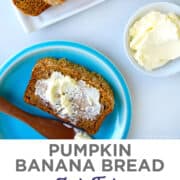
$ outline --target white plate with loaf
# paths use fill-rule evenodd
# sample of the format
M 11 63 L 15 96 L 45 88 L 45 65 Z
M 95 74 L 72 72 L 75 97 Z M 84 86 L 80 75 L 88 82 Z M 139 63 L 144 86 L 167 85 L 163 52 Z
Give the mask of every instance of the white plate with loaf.
M 19 21 L 23 28 L 26 33 L 32 32 L 43 28 L 58 22 L 69 17 L 86 10 L 99 4 L 105 1 L 106 0 L 27 0 L 23 1 L 19 0 L 12 0 L 12 5 L 15 10 L 15 12 Z

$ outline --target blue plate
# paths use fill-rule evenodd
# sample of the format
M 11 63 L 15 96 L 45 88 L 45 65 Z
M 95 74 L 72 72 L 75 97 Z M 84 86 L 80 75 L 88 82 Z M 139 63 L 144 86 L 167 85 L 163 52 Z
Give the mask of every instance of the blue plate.
M 52 57 L 59 58 L 64 57 L 75 63 L 77 63 L 85 67 L 102 75 L 106 81 L 110 84 L 114 92 L 115 100 L 115 106 L 114 110 L 104 121 L 98 133 L 93 136 L 93 138 L 98 139 L 117 139 L 126 138 L 129 130 L 131 118 L 131 101 L 129 92 L 126 84 L 121 74 L 118 70 L 112 63 L 109 59 L 100 53 L 84 45 L 72 42 L 56 41 L 47 42 L 35 45 L 24 50 L 8 60 L 0 69 L 0 95 L 4 97 L 11 102 L 20 108 L 30 113 L 44 117 L 53 118 L 52 116 L 34 107 L 27 104 L 23 101 L 23 97 L 26 87 L 31 76 L 32 69 L 37 61 L 41 58 L 48 57 Z M 6 115 L 0 112 L 0 138 L 7 139 L 46 139 L 33 129 L 24 123 L 12 117 Z

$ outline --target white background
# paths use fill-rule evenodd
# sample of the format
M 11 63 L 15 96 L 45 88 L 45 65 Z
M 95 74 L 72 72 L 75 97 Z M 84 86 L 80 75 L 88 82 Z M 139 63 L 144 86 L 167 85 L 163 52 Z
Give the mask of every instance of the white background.
M 117 144 L 122 143 L 126 148 L 128 143 L 132 144 L 131 145 L 131 156 L 127 157 L 123 152 L 123 156 L 111 157 L 106 155 L 102 158 L 97 152 L 93 157 L 89 157 L 87 152 L 87 157 L 84 157 L 82 153 L 77 157 L 73 156 L 73 152 L 71 157 L 62 157 L 61 154 L 61 149 L 51 157 L 49 155 L 49 144 L 58 144 L 56 145 L 64 144 L 66 153 L 67 151 L 68 144 L 74 144 L 77 142 L 73 140 L 71 141 L 0 141 L 0 160 L 0 179 L 11 180 L 13 179 L 18 180 L 55 180 L 61 177 L 67 176 L 69 180 L 79 180 L 80 177 L 84 179 L 81 180 L 92 180 L 92 176 L 107 176 L 106 180 L 113 180 L 113 176 L 118 180 L 130 180 L 134 179 L 143 180 L 180 180 L 179 165 L 180 159 L 179 152 L 180 146 L 179 141 L 139 141 L 141 140 L 133 141 L 123 141 L 119 142 L 119 140 L 115 141 L 79 141 L 78 144 L 81 147 L 84 143 L 88 145 L 94 143 L 99 145 L 102 144 L 106 145 L 109 144 Z M 24 159 L 28 162 L 26 164 L 28 169 L 32 159 L 36 159 L 41 169 L 40 163 L 42 159 L 50 160 L 48 159 L 54 159 L 54 167 L 55 169 L 60 158 L 64 160 L 68 169 L 69 165 L 69 159 L 77 160 L 79 158 L 82 162 L 82 169 L 85 163 L 88 158 L 93 162 L 93 165 L 97 172 L 88 171 L 84 172 L 80 172 L 75 171 L 66 173 L 62 170 L 58 172 L 38 172 L 34 171 L 21 173 L 22 172 L 16 172 L 16 159 Z M 104 173 L 102 171 L 102 165 L 101 163 L 103 158 L 106 159 L 110 159 L 114 162 L 114 159 L 122 159 L 126 161 L 126 159 L 137 159 L 137 166 L 133 168 L 138 169 L 142 161 L 142 159 L 146 159 L 152 171 L 152 164 L 150 163 L 152 159 L 161 159 L 164 163 L 164 167 L 163 171 L 157 172 L 147 172 L 146 170 L 139 172 L 123 172 L 119 170 L 116 173 L 115 171 Z M 108 149 L 113 155 L 113 148 Z M 7 150 L 14 149 L 7 155 Z
M 123 31 L 128 19 L 134 12 L 138 8 L 145 4 L 152 2 L 156 2 L 158 1 L 146 0 L 108 0 L 104 3 L 94 8 L 65 20 L 45 29 L 39 31 L 31 34 L 25 34 L 22 28 L 17 20 L 13 9 L 10 4 L 10 0 L 0 1 L 0 64 L 6 61 L 8 57 L 28 46 L 42 41 L 51 40 L 69 40 L 76 41 L 87 44 L 100 51 L 112 59 L 112 60 L 123 74 L 129 86 L 131 92 L 133 104 L 133 114 L 132 123 L 129 135 L 129 138 L 180 138 L 180 74 L 167 78 L 152 78 L 138 72 L 131 65 L 128 61 L 123 49 Z M 179 0 L 174 0 L 170 2 L 180 3 Z

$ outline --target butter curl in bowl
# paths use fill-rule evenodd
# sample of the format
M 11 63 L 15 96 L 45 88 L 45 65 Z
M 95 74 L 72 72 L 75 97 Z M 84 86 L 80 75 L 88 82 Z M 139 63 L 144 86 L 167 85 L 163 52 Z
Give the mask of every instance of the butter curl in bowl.
M 136 12 L 134 16 L 130 18 L 127 26 L 125 32 L 125 49 L 127 53 L 128 57 L 130 61 L 138 70 L 143 72 L 149 75 L 156 76 L 168 76 L 176 73 L 180 71 L 180 61 L 177 60 L 180 58 L 180 6 L 170 3 L 164 2 L 159 3 L 153 3 L 145 6 Z

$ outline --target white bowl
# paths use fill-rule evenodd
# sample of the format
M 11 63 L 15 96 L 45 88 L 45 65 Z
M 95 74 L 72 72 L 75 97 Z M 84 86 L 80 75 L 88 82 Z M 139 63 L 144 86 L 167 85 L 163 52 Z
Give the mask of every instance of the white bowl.
M 180 16 L 180 6 L 172 3 L 166 2 L 156 2 L 158 3 L 154 3 L 146 5 L 135 12 L 135 13 L 129 20 L 127 25 L 125 29 L 124 38 L 124 47 L 129 60 L 134 67 L 141 72 L 142 72 L 148 75 L 159 77 L 166 77 L 177 73 L 180 72 L 180 58 L 176 60 L 172 61 L 164 66 L 162 66 L 162 67 L 152 71 L 148 71 L 139 65 L 133 56 L 133 54 L 129 46 L 129 31 L 130 27 L 134 24 L 135 21 L 142 17 L 149 12 L 154 10 L 162 12 L 167 13 L 169 12 L 174 13 Z

